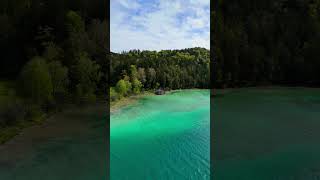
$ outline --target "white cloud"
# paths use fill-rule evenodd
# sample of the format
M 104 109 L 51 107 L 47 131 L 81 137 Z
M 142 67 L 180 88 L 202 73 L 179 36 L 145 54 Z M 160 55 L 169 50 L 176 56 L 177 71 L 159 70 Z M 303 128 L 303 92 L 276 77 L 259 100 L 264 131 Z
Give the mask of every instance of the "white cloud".
M 136 9 L 140 7 L 139 3 L 138 3 L 134 0 L 116 0 L 118 4 L 125 8 L 130 9 Z M 113 1 L 115 0 L 111 0 Z
M 157 3 L 154 3 L 154 7 L 147 6 L 142 2 L 135 1 L 131 0 L 130 3 L 136 4 L 133 9 L 129 4 L 129 0 L 111 0 L 111 25 L 110 29 L 111 47 L 111 51 L 118 52 L 125 50 L 135 49 L 148 50 L 177 49 L 187 48 L 196 46 L 201 47 L 210 48 L 210 12 L 207 10 L 210 2 L 209 0 L 198 0 L 199 4 L 196 4 L 195 0 L 184 1 L 180 0 L 158 0 Z
M 210 0 L 190 0 L 190 3 L 194 5 L 209 6 L 210 6 Z
M 187 20 L 187 24 L 190 25 L 190 28 L 195 29 L 200 29 L 205 27 L 205 21 L 203 19 L 197 18 L 192 18 L 188 17 Z

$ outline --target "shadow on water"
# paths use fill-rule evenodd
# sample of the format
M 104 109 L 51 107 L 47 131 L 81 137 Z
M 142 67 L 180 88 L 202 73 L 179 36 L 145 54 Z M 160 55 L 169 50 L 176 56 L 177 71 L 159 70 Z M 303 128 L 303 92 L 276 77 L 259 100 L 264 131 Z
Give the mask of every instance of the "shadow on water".
M 5 144 L 0 146 L 0 179 L 3 180 L 58 180 L 66 180 L 75 179 L 79 180 L 106 179 L 106 157 L 106 119 L 105 104 L 79 109 L 73 109 L 57 114 L 50 118 L 42 125 L 36 126 L 26 129 L 20 134 Z
M 240 180 L 276 180 L 280 179 L 291 180 L 311 180 L 320 178 L 320 146 L 319 142 L 320 134 L 320 89 L 304 88 L 246 88 L 240 89 L 228 94 L 224 94 L 223 98 L 216 98 L 213 102 L 213 113 L 214 125 L 213 133 L 215 145 L 213 161 L 214 167 L 213 178 L 218 179 L 231 180 L 235 179 Z

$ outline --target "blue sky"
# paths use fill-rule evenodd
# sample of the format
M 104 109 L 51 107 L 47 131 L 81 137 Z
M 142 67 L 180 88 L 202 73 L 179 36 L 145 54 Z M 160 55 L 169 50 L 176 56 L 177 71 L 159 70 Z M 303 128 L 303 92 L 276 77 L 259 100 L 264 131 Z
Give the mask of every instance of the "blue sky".
M 126 51 L 131 49 L 150 50 L 176 49 L 180 49 L 192 47 L 203 47 L 209 49 L 210 47 L 210 0 L 111 0 L 110 25 L 111 51 L 116 52 Z

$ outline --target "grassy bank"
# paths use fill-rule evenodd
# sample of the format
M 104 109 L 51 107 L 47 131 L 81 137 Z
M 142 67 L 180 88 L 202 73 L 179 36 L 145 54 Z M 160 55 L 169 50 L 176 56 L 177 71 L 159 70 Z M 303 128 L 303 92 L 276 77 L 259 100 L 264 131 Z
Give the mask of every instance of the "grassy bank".
M 17 135 L 21 132 L 23 131 L 23 129 L 33 126 L 42 124 L 45 120 L 45 117 L 42 117 L 42 118 L 38 120 L 28 121 L 22 121 L 14 125 L 5 127 L 1 127 L 0 130 L 0 145 L 3 144 L 11 139 Z
M 13 85 L 13 83 L 9 81 L 5 80 L 0 80 L 0 113 L 3 111 L 7 102 L 11 101 L 11 97 L 10 92 L 11 92 L 13 88 L 11 88 Z M 17 134 L 22 127 L 23 129 L 24 124 L 19 124 L 19 126 L 9 127 L 1 127 L 0 125 L 0 144 L 2 144 Z M 0 118 L 0 122 L 2 122 L 1 117 Z
M 19 108 L 21 104 L 22 107 L 26 105 L 22 105 L 22 100 L 23 101 L 20 97 L 16 96 L 16 82 L 7 80 L 0 80 L 0 145 L 6 142 L 21 132 L 24 128 L 36 125 L 36 124 L 40 124 L 47 118 L 48 114 L 35 112 L 33 113 L 37 114 L 30 119 L 24 119 L 23 115 L 19 115 L 24 113 L 20 111 L 25 108 Z
M 114 101 L 113 100 L 110 104 L 110 112 L 114 112 L 120 109 L 121 108 L 126 106 L 135 102 L 139 99 L 146 96 L 150 96 L 155 95 L 153 91 L 145 91 L 140 94 L 128 96 L 129 97 L 124 97 L 118 100 Z
M 96 103 L 89 104 L 85 105 L 70 104 L 66 104 L 59 110 L 52 111 L 47 113 L 43 113 L 39 116 L 35 118 L 27 120 L 21 120 L 11 125 L 2 127 L 0 125 L 0 145 L 3 144 L 12 139 L 19 134 L 27 129 L 32 128 L 38 126 L 42 126 L 48 123 L 49 123 L 49 119 L 53 119 L 58 116 L 60 117 L 67 112 L 73 112 L 73 114 L 77 114 L 78 111 L 79 114 L 84 113 L 81 111 L 95 111 L 97 106 L 98 107 L 102 107 L 104 103 L 104 100 L 100 99 L 98 99 Z M 67 124 L 71 123 L 66 121 L 70 121 L 69 119 L 65 118 L 62 120 Z M 94 110 L 89 110 L 92 109 Z

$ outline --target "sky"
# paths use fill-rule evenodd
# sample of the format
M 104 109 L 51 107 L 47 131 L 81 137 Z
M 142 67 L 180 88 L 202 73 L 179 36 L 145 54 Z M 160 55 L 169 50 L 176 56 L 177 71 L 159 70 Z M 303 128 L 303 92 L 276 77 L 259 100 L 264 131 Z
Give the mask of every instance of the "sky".
M 195 47 L 201 47 L 210 49 L 210 0 L 111 0 L 110 9 L 110 32 L 111 52 L 120 52 L 134 49 L 147 50 L 154 50 L 181 49 Z

